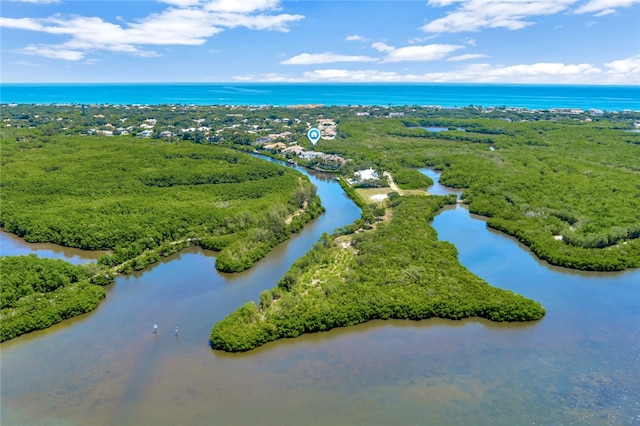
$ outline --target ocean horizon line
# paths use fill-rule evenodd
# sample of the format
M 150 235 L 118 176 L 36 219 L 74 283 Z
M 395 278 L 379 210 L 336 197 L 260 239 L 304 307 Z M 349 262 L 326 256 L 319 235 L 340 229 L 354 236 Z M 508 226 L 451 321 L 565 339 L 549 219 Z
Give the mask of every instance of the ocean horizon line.
M 452 83 L 364 82 L 353 83 L 341 82 L 276 82 L 272 83 L 250 82 L 191 82 L 173 83 L 169 82 L 89 83 L 0 83 L 0 104 L 65 104 L 164 105 L 288 106 L 295 105 L 352 106 L 386 106 L 437 105 L 445 108 L 474 106 L 487 107 L 514 107 L 535 110 L 562 108 L 598 109 L 605 111 L 640 110 L 640 86 L 604 85 L 530 84 L 478 83 Z
M 43 86 L 54 85 L 223 85 L 325 85 L 357 85 L 368 86 L 385 85 L 408 86 L 427 86 L 431 85 L 436 86 L 540 86 L 563 87 L 609 87 L 632 88 L 640 89 L 640 85 L 628 84 L 584 83 L 520 82 L 409 82 L 405 81 L 373 82 L 323 81 L 302 81 L 298 82 L 278 81 L 271 82 L 249 81 L 145 81 L 138 82 L 134 81 L 111 82 L 107 81 L 84 82 L 71 81 L 67 82 L 0 82 L 0 87 L 4 86 L 21 85 Z

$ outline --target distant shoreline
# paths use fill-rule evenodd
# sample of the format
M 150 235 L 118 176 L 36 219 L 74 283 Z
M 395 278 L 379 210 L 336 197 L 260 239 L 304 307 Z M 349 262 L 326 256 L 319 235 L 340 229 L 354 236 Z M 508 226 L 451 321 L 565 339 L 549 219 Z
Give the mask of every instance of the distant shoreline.
M 253 107 L 262 106 L 274 106 L 283 107 L 296 105 L 353 106 L 383 107 L 388 106 L 438 106 L 444 108 L 460 108 L 469 106 L 525 108 L 531 110 L 547 110 L 553 108 L 597 109 L 610 112 L 621 111 L 640 111 L 640 86 L 518 84 L 438 83 L 242 83 L 0 83 L 3 104 L 36 104 L 47 105 L 70 104 L 151 105 L 191 105 L 208 106 L 219 105 Z
M 439 105 L 422 105 L 400 104 L 389 107 L 377 104 L 339 105 L 327 105 L 319 103 L 278 105 L 264 104 L 199 104 L 177 103 L 119 103 L 95 102 L 0 102 L 0 106 L 5 107 L 28 106 L 61 107 L 70 106 L 79 108 L 83 106 L 95 108 L 107 107 L 144 108 L 188 107 L 235 108 L 240 109 L 247 108 L 260 109 L 264 108 L 295 109 L 317 109 L 330 108 L 375 109 L 385 108 L 396 109 L 409 108 L 441 110 L 461 110 L 469 107 L 451 107 Z M 596 112 L 596 115 L 625 113 L 640 113 L 640 109 L 603 110 L 598 108 L 562 107 L 532 108 L 523 107 L 487 105 L 488 106 L 473 105 L 480 110 L 486 111 L 503 110 L 507 112 L 534 113 L 547 113 L 569 115 L 577 115 Z

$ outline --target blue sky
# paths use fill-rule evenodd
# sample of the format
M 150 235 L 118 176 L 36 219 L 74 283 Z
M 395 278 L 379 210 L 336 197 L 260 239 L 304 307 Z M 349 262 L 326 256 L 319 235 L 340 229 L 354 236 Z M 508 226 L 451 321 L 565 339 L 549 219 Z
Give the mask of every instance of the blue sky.
M 0 6 L 1 82 L 409 82 L 450 82 L 612 84 L 640 85 L 640 0 L 487 0 L 367 1 L 189 0 L 138 1 L 81 0 L 3 0 Z

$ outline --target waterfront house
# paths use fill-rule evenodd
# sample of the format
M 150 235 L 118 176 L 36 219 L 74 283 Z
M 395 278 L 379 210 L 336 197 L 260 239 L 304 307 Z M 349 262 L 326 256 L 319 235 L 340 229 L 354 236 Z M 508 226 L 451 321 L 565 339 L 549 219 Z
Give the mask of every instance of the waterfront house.
M 376 180 L 379 179 L 379 175 L 377 173 L 373 168 L 369 168 L 369 169 L 357 171 L 354 174 L 356 178 L 360 181 L 372 180 Z

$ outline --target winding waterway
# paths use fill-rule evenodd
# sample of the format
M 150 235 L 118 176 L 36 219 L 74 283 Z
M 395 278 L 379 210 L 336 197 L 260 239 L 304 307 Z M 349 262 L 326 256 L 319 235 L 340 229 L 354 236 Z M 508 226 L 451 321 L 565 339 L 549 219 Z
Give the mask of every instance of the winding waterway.
M 230 275 L 216 273 L 214 253 L 193 249 L 183 251 L 143 272 L 119 278 L 108 289 L 107 299 L 93 312 L 46 330 L 26 335 L 0 345 L 2 376 L 2 425 L 66 424 L 135 424 L 440 424 L 640 424 L 640 270 L 609 274 L 570 271 L 537 261 L 527 249 L 509 237 L 488 230 L 481 218 L 470 215 L 462 205 L 443 210 L 432 222 L 441 239 L 455 243 L 465 266 L 494 285 L 513 290 L 542 302 L 548 313 L 542 321 L 528 324 L 497 324 L 482 320 L 376 321 L 358 326 L 271 343 L 249 353 L 228 354 L 210 350 L 207 341 L 211 326 L 247 300 L 257 300 L 261 289 L 271 288 L 297 258 L 309 249 L 321 234 L 352 222 L 360 213 L 329 176 L 310 175 L 327 211 L 294 238 L 278 247 L 246 273 Z M 2 235 L 2 255 L 14 254 L 5 243 L 7 235 Z M 159 334 L 152 334 L 152 323 L 159 323 Z M 181 333 L 176 337 L 173 330 L 177 325 Z

